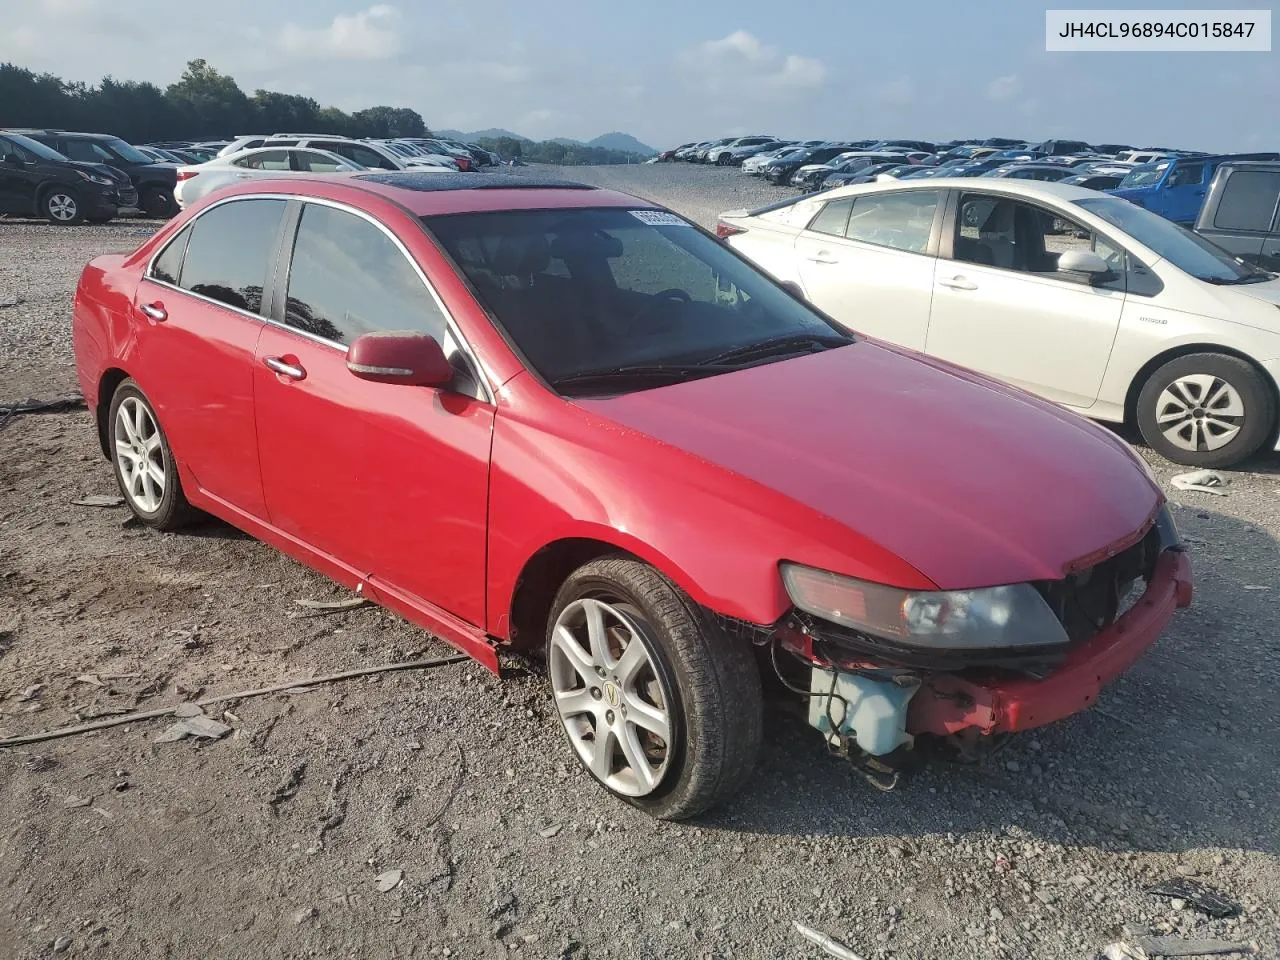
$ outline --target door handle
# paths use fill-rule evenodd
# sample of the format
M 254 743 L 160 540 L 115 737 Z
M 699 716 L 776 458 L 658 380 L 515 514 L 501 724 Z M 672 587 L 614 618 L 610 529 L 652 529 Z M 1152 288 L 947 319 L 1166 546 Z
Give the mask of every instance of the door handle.
M 812 256 L 806 258 L 812 262 L 822 264 L 836 264 L 840 261 L 836 258 L 833 258 L 827 251 L 823 250 Z
M 951 278 L 938 278 L 937 284 L 953 289 L 960 290 L 976 290 L 978 285 L 962 276 L 956 276 Z
M 299 365 L 286 362 L 282 357 L 267 357 L 262 360 L 266 367 L 278 374 L 293 380 L 303 380 L 306 376 L 306 370 Z
M 138 308 L 141 313 L 154 322 L 163 322 L 167 320 L 168 315 L 166 310 L 161 302 L 157 302 L 140 304 Z

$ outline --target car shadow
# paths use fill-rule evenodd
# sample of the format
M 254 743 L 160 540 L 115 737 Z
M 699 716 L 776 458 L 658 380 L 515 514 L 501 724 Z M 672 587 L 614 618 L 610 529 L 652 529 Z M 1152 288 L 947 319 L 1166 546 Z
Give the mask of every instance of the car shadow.
M 1096 706 L 1063 722 L 1009 737 L 1001 748 L 970 764 L 932 760 L 903 775 L 892 792 L 876 788 L 849 762 L 828 756 L 820 736 L 795 716 L 770 710 L 762 763 L 745 797 L 705 819 L 704 826 L 765 834 L 866 836 L 1026 832 L 1057 843 L 1117 851 L 1179 852 L 1201 848 L 1233 848 L 1280 854 L 1280 818 L 1275 815 L 1274 798 L 1280 790 L 1280 741 L 1275 724 L 1276 670 L 1273 605 L 1280 594 L 1277 542 L 1260 527 L 1200 505 L 1210 497 L 1198 496 L 1193 506 L 1174 505 L 1174 516 L 1188 545 L 1197 582 L 1193 606 L 1180 612 L 1152 650 L 1105 691 Z

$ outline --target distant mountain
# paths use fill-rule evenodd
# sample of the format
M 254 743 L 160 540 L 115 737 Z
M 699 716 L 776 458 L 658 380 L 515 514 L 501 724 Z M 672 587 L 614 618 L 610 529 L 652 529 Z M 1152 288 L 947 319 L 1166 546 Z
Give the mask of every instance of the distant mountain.
M 590 146 L 648 155 L 654 155 L 657 151 L 628 134 L 620 132 L 609 132 L 590 141 L 586 144 Z
M 502 128 L 490 128 L 482 130 L 466 133 L 460 131 L 447 129 L 435 131 L 441 136 L 460 140 L 464 142 L 471 142 L 481 139 L 496 139 L 505 137 L 528 142 L 535 142 L 531 139 Z
M 562 137 L 553 138 L 549 141 L 566 146 L 588 146 L 646 155 L 654 155 L 657 151 L 628 134 L 619 132 L 610 132 L 586 142 L 572 138 Z M 528 143 L 536 142 L 531 139 L 502 128 L 491 128 L 467 133 L 450 129 L 437 130 L 438 135 L 468 142 L 484 139 L 512 138 Z

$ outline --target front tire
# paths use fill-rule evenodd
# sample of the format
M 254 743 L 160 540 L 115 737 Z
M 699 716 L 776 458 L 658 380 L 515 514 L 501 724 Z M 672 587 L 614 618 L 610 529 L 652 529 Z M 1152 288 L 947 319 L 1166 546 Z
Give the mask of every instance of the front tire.
M 182 490 L 175 459 L 151 403 L 132 379 L 125 379 L 117 388 L 111 402 L 108 423 L 111 459 L 119 487 L 128 507 L 140 522 L 159 531 L 175 530 L 188 523 L 195 515 Z
M 1159 367 L 1145 382 L 1136 404 L 1139 429 L 1149 446 L 1174 463 L 1205 468 L 1234 466 L 1254 454 L 1274 434 L 1276 413 L 1274 396 L 1255 367 L 1241 358 L 1225 354 L 1199 353 L 1176 358 Z
M 82 201 L 78 193 L 72 188 L 56 185 L 47 190 L 41 198 L 41 212 L 50 223 L 62 226 L 77 225 L 84 220 Z
M 652 567 L 628 557 L 610 556 L 588 563 L 573 573 L 559 590 L 547 623 L 547 656 L 552 698 L 573 750 L 593 778 L 614 795 L 659 819 L 678 820 L 692 817 L 736 794 L 753 770 L 760 748 L 763 726 L 761 680 L 750 648 L 731 639 L 684 593 Z

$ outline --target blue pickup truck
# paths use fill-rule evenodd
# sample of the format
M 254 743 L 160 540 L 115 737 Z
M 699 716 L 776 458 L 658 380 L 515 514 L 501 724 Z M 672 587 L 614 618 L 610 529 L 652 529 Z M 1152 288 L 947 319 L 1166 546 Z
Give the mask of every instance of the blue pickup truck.
M 1280 154 L 1275 153 L 1220 155 L 1177 155 L 1136 167 L 1128 173 L 1118 186 L 1106 192 L 1144 207 L 1177 223 L 1189 226 L 1194 224 L 1208 188 L 1219 165 L 1228 161 L 1277 160 Z

